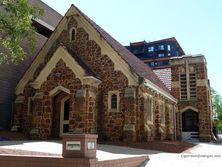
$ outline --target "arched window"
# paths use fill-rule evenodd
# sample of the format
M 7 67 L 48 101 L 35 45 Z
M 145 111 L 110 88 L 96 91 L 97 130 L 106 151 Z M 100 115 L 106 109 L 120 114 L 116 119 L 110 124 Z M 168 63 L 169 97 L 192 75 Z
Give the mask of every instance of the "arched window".
M 117 109 L 117 95 L 115 94 L 114 93 L 111 97 L 111 109 Z
M 165 124 L 165 106 L 164 102 L 160 102 L 160 106 L 159 104 L 160 110 L 161 120 L 161 124 Z
M 76 40 L 76 29 L 74 28 L 73 27 L 70 31 L 70 40 L 72 41 Z
M 28 106 L 27 115 L 29 115 L 33 113 L 33 101 L 32 97 L 29 97 L 28 100 Z
M 119 112 L 119 101 L 120 103 L 119 95 L 119 91 L 109 91 L 108 94 L 108 111 L 113 112 Z

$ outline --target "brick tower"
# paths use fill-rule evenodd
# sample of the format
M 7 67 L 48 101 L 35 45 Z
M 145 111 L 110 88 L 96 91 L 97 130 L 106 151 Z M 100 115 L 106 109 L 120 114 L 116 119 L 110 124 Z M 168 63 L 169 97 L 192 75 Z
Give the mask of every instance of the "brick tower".
M 177 138 L 187 139 L 198 138 L 202 141 L 210 141 L 212 132 L 212 112 L 210 90 L 210 86 L 207 73 L 207 66 L 205 58 L 203 55 L 187 55 L 179 58 L 172 59 L 172 69 L 171 67 L 172 73 L 172 95 L 178 99 L 178 110 L 176 115 L 177 121 Z

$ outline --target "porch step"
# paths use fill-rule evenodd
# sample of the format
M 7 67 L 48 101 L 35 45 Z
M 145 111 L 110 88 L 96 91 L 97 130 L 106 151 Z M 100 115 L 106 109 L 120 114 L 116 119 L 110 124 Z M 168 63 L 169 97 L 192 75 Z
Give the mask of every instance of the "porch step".
M 191 135 L 190 136 L 189 140 L 195 141 L 199 141 L 199 133 L 197 132 L 193 132 L 189 134 Z

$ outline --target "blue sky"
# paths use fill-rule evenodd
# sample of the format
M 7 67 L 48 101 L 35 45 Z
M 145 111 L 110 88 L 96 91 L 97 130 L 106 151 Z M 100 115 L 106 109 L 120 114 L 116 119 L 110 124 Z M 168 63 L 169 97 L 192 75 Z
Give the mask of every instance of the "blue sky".
M 157 40 L 172 37 L 176 37 L 186 54 L 204 54 L 207 60 L 208 72 L 212 87 L 222 95 L 222 51 L 221 53 L 222 45 L 222 0 L 142 0 L 66 0 L 60 1 L 56 0 L 42 0 L 47 4 L 63 15 L 73 3 L 75 5 L 123 45 L 127 45 L 131 42 L 140 41 L 144 40 L 149 41 Z

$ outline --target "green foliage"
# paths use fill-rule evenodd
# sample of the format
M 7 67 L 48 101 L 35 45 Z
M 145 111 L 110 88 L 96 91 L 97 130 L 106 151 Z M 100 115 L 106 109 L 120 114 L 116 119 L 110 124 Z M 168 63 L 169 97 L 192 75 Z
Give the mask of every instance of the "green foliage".
M 21 44 L 23 40 L 27 40 L 29 44 L 29 48 L 30 52 L 33 52 L 36 44 L 35 28 L 32 25 L 32 19 L 34 19 L 43 14 L 43 10 L 37 7 L 29 5 L 28 0 L 0 0 L 0 33 L 1 31 L 0 38 L 0 64 L 3 62 L 9 63 L 10 62 L 15 63 L 15 64 L 19 62 L 24 59 L 27 53 L 25 53 L 25 52 L 21 46 Z
M 213 110 L 216 117 L 215 120 L 216 125 L 218 129 L 218 130 L 222 131 L 222 96 L 217 92 L 213 89 L 211 90 L 212 96 L 212 100 Z

